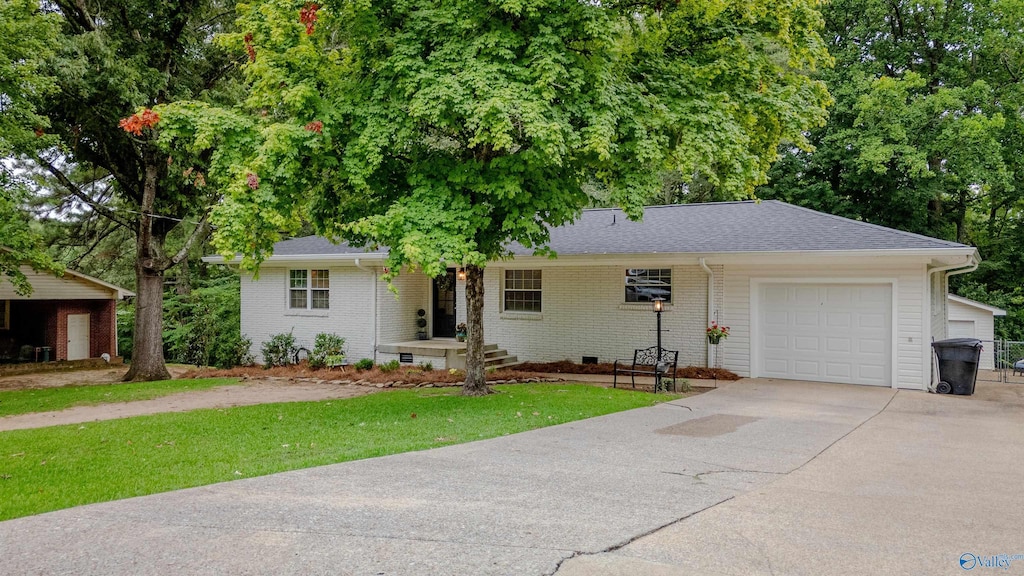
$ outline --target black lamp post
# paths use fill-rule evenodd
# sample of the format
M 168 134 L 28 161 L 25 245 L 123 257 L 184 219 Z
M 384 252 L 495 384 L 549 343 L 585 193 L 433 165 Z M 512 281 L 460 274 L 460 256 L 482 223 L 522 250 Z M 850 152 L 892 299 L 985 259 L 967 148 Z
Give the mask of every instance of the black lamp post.
M 651 300 L 653 309 L 656 314 L 657 320 L 656 330 L 657 334 L 655 369 L 655 394 L 661 389 L 662 369 L 662 326 L 661 317 L 663 309 L 664 298 L 660 297 L 656 297 Z

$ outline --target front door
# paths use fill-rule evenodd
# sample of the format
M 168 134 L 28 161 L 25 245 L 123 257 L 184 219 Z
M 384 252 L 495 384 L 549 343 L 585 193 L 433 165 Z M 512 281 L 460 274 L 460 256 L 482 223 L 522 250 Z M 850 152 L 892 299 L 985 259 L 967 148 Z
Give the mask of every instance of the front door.
M 432 333 L 433 337 L 452 338 L 456 336 L 456 272 L 455 268 L 449 268 L 446 273 L 433 279 L 433 322 Z
M 76 360 L 89 358 L 90 354 L 90 314 L 71 314 L 67 316 L 67 360 Z

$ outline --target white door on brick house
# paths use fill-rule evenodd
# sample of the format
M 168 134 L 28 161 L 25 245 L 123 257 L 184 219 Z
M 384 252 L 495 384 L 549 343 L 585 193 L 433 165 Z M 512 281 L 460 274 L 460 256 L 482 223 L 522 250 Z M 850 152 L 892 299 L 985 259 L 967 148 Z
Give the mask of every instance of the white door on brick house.
M 67 360 L 76 360 L 89 358 L 90 348 L 90 314 L 70 314 L 67 318 Z

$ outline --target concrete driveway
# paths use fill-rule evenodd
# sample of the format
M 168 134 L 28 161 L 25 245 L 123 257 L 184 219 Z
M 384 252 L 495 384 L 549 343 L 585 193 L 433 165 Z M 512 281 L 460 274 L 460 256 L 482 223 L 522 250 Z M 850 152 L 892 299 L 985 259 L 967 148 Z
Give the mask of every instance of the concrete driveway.
M 1022 407 L 1006 403 L 828 384 L 744 380 L 710 393 L 668 404 L 481 442 L 324 467 L 79 508 L 0 523 L 0 572 L 7 574 L 343 574 L 397 575 L 660 574 L 854 573 L 929 574 L 951 570 L 962 552 L 1024 554 L 1020 481 L 1024 455 Z

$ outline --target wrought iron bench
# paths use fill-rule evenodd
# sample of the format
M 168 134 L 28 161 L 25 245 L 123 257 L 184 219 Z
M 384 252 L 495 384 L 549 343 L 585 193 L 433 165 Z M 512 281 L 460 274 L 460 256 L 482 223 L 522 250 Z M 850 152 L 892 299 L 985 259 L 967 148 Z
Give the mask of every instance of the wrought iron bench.
M 617 379 L 619 374 L 629 374 L 633 388 L 636 387 L 635 379 L 636 375 L 667 378 L 672 380 L 673 392 L 675 388 L 675 384 L 678 356 L 678 351 L 669 350 L 662 348 L 660 362 L 658 358 L 657 346 L 635 350 L 631 364 L 626 365 L 629 359 L 616 359 L 613 368 L 613 388 L 617 387 Z

